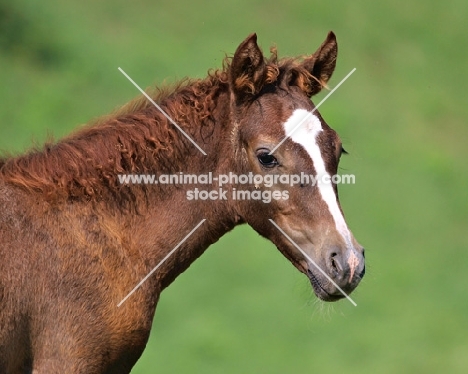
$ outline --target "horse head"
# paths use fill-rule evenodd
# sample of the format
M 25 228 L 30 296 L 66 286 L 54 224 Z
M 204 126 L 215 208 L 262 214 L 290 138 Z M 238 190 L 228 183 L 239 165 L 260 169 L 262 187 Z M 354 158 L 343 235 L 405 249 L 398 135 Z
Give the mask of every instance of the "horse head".
M 269 201 L 261 200 L 236 200 L 237 208 L 241 217 L 258 232 L 272 241 L 278 248 L 298 269 L 309 277 L 315 293 L 321 300 L 332 301 L 340 299 L 356 287 L 364 275 L 364 249 L 356 240 L 346 224 L 338 198 L 337 173 L 340 157 L 344 151 L 339 136 L 325 121 L 315 107 L 310 98 L 324 88 L 335 70 L 337 54 L 337 42 L 334 34 L 330 32 L 325 40 L 315 53 L 302 59 L 278 59 L 274 50 L 270 58 L 265 58 L 256 41 L 256 35 L 252 34 L 239 45 L 232 59 L 229 70 L 229 77 L 233 131 L 232 142 L 236 156 L 230 167 L 243 173 L 254 175 L 257 179 L 253 189 L 270 197 Z

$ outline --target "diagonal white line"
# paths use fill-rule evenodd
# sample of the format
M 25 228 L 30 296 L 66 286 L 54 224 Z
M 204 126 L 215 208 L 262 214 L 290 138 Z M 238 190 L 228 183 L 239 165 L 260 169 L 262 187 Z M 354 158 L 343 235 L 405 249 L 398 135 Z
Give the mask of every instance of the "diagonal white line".
M 303 254 L 305 258 L 309 261 L 335 286 L 354 306 L 358 305 L 352 300 L 350 296 L 345 293 L 318 265 L 308 256 L 306 252 L 295 243 L 272 219 L 268 219 L 286 238 Z
M 159 106 L 145 91 L 140 88 L 138 84 L 119 67 L 118 70 L 137 88 L 155 107 L 174 125 L 192 144 L 196 146 L 201 153 L 206 156 L 207 155 L 204 151 L 186 132 Z
M 153 268 L 125 297 L 118 303 L 117 307 L 120 307 L 138 288 L 157 270 L 175 251 L 194 233 L 206 220 L 207 219 L 203 219 L 191 230 L 189 234 L 187 234 L 183 240 L 173 249 L 158 263 L 158 265 Z
M 338 84 L 338 85 L 331 90 L 319 103 L 319 104 L 315 106 L 315 108 L 304 117 L 284 138 L 270 151 L 269 155 L 272 155 L 274 151 L 282 145 L 284 141 L 286 141 L 297 129 L 306 119 L 310 118 L 313 114 L 341 85 L 355 72 L 356 68 L 355 68 L 351 70 L 351 72 L 346 75 Z

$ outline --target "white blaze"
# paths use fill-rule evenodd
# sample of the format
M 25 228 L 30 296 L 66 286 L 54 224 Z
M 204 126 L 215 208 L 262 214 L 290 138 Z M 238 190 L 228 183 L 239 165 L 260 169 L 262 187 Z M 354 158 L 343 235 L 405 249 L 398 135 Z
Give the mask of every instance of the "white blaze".
M 349 249 L 354 249 L 351 239 L 351 234 L 347 226 L 338 204 L 337 198 L 331 181 L 331 177 L 326 170 L 325 164 L 319 147 L 316 140 L 318 135 L 323 129 L 319 118 L 309 111 L 302 109 L 296 109 L 288 120 L 284 124 L 284 128 L 286 135 L 290 137 L 295 143 L 302 145 L 309 155 L 313 163 L 316 172 L 317 184 L 319 190 L 322 198 L 327 205 L 335 223 L 337 231 L 340 233 Z M 327 182 L 323 181 L 325 177 Z

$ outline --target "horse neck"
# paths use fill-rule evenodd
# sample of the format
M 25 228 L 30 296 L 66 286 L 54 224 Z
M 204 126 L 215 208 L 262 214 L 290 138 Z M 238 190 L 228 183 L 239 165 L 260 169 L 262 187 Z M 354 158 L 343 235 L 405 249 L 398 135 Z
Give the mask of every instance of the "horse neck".
M 213 185 L 204 185 L 156 186 L 146 186 L 144 207 L 138 216 L 132 218 L 126 229 L 134 246 L 139 249 L 139 257 L 147 266 L 144 271 L 149 271 L 149 267 L 155 266 L 176 247 L 178 249 L 159 267 L 155 276 L 161 289 L 166 287 L 212 244 L 242 221 L 229 199 L 187 200 L 187 190 L 202 189 L 207 190 L 218 189 Z M 214 176 L 226 170 L 232 151 L 231 133 L 232 125 L 230 116 L 229 95 L 227 91 L 220 90 L 216 95 L 217 100 L 214 104 L 210 119 L 192 117 L 191 121 L 198 121 L 202 126 L 197 130 L 183 128 L 188 134 L 206 153 L 206 156 L 176 130 L 176 134 L 183 142 L 184 153 L 179 155 L 176 163 L 170 165 L 169 170 L 163 170 L 162 173 L 207 174 L 211 171 Z M 161 103 L 161 107 L 179 124 L 184 123 L 170 101 Z M 155 164 L 155 173 L 160 176 L 161 172 Z M 187 235 L 199 224 L 198 228 L 188 238 Z
M 60 221 L 70 221 L 69 227 L 81 227 L 83 221 L 97 222 L 105 243 L 121 243 L 121 247 L 115 249 L 115 253 L 124 253 L 133 268 L 135 279 L 143 277 L 171 251 L 178 246 L 177 250 L 158 270 L 154 278 L 159 284 L 156 289 L 164 288 L 193 262 L 209 246 L 241 221 L 228 200 L 188 201 L 186 195 L 187 186 L 173 186 L 164 191 L 159 185 L 125 187 L 118 184 L 117 173 L 142 174 L 181 172 L 197 174 L 211 172 L 215 175 L 226 168 L 226 161 L 232 158 L 230 105 L 229 93 L 225 85 L 216 85 L 216 92 L 206 90 L 195 95 L 205 108 L 186 104 L 192 100 L 185 92 L 177 92 L 161 102 L 161 106 L 208 155 L 204 155 L 153 107 L 148 106 L 107 118 L 72 135 L 56 144 L 46 146 L 43 150 L 34 150 L 27 154 L 6 160 L 0 160 L 0 184 L 7 184 L 18 193 L 18 201 L 24 201 L 25 206 L 35 209 L 36 201 L 42 200 L 45 208 L 50 204 L 68 207 L 50 210 L 51 215 L 62 215 Z M 203 219 L 203 223 L 190 237 L 186 237 Z M 211 97 L 209 101 L 204 101 L 203 92 Z M 70 231 L 67 235 L 74 236 L 80 233 Z M 91 249 L 99 243 L 89 243 Z

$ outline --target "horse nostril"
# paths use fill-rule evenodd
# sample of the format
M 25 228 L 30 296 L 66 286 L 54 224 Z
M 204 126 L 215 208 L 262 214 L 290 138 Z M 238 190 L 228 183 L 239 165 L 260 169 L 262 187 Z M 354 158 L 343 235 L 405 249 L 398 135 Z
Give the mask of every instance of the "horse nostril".
M 324 260 L 325 268 L 329 276 L 339 287 L 343 287 L 345 289 L 353 289 L 363 277 L 365 273 L 365 267 L 363 255 L 355 249 L 342 249 L 336 246 L 329 249 Z
M 335 251 L 331 255 L 331 266 L 334 271 L 339 274 L 340 273 L 344 270 L 343 269 L 342 265 L 339 260 L 338 255 Z
M 363 266 L 363 268 L 359 275 L 360 279 L 362 279 L 364 277 L 366 270 L 365 266 Z

